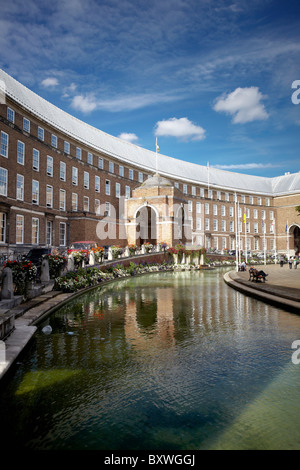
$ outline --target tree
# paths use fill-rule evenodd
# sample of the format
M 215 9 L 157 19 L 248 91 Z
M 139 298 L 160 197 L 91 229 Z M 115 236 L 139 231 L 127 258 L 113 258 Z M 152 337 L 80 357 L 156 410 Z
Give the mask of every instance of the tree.
M 299 216 L 300 214 L 300 205 L 299 205 L 295 207 L 296 213 L 297 211 Z

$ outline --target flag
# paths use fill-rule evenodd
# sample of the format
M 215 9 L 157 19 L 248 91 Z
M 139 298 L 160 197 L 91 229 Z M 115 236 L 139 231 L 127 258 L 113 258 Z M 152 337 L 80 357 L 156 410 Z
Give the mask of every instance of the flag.
M 159 152 L 159 147 L 158 142 L 156 137 L 156 152 Z
M 244 212 L 243 218 L 245 224 L 246 222 L 246 214 Z

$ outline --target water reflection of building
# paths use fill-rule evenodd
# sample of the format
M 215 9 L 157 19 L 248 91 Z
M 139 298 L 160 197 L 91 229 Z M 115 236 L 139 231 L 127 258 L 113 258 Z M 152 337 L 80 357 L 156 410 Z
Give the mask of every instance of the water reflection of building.
M 156 347 L 166 347 L 175 344 L 174 331 L 175 333 L 173 305 L 174 292 L 173 288 L 158 288 L 149 292 L 147 296 L 147 290 L 141 292 L 137 292 L 134 298 L 130 298 L 126 303 L 124 328 L 126 340 L 130 342 L 135 348 L 147 353 L 152 352 L 155 354 Z M 155 318 L 152 314 L 152 324 L 143 325 L 141 318 L 141 310 L 146 308 L 147 304 L 151 304 L 153 310 L 155 308 Z

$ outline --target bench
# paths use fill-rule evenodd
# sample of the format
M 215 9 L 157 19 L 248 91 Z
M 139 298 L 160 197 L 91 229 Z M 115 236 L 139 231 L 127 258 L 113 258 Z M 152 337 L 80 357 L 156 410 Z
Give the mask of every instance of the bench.
M 259 271 L 254 268 L 250 268 L 249 271 L 249 281 L 254 281 L 256 282 L 261 281 L 265 282 L 266 281 L 266 277 L 269 275 L 265 273 L 265 272 L 261 270 Z

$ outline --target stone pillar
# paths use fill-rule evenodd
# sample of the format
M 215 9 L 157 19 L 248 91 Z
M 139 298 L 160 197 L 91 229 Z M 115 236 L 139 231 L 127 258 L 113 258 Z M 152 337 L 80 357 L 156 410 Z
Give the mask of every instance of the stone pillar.
M 146 252 L 145 248 L 144 243 L 141 248 L 141 253 L 143 254 L 147 253 Z
M 41 265 L 41 282 L 49 282 L 50 280 L 49 263 L 50 262 L 46 259 L 43 259 Z
M 186 257 L 185 253 L 182 253 L 181 265 L 182 264 L 186 264 Z
M 108 261 L 114 260 L 113 259 L 113 257 L 111 247 L 109 247 L 108 250 Z
M 204 265 L 205 263 L 204 254 L 202 253 L 200 257 L 200 265 Z
M 5 267 L 3 271 L 2 279 L 2 283 L 1 300 L 7 299 L 11 299 L 14 297 L 13 280 L 12 271 L 9 267 Z
M 92 266 L 95 264 L 95 253 L 91 250 L 89 253 L 89 265 Z
M 68 256 L 67 267 L 67 271 L 74 271 L 74 259 L 72 255 L 70 255 Z
M 129 257 L 130 255 L 129 249 L 128 246 L 125 248 L 124 255 L 125 257 Z

